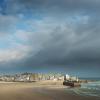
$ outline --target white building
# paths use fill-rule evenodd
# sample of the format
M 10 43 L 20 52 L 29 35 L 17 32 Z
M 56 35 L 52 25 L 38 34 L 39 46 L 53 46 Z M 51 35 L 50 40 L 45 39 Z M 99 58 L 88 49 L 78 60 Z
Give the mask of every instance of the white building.
M 70 77 L 67 73 L 64 77 L 64 80 L 70 80 Z

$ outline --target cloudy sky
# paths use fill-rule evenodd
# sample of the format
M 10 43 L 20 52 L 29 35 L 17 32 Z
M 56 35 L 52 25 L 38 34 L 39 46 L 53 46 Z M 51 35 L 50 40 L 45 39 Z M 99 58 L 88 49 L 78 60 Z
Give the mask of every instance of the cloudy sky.
M 87 77 L 100 76 L 100 0 L 0 0 L 0 73 L 10 73 L 27 72 L 60 72 L 69 73 L 69 74 Z

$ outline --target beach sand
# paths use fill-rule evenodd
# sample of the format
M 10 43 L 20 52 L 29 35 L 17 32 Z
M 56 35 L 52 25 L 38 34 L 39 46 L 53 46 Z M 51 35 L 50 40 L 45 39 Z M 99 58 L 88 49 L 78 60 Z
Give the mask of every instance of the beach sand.
M 45 82 L 41 82 L 25 83 L 21 82 L 17 83 L 12 83 L 14 82 L 8 83 L 10 82 L 6 83 L 4 82 L 3 84 L 1 81 L 0 86 L 0 100 L 100 100 L 100 98 L 94 97 L 88 97 L 82 96 L 69 92 L 70 89 L 67 87 L 60 84 L 56 84 L 54 81 L 51 85 L 49 81 L 49 85 L 47 81 L 45 85 Z

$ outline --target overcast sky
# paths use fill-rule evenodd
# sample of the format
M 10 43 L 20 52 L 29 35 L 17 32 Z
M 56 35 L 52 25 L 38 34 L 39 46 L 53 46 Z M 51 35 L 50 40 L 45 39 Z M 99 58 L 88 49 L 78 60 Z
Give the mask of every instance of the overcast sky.
M 100 77 L 100 0 L 0 0 L 0 73 L 7 73 L 30 72 L 62 72 L 85 77 L 94 77 Z

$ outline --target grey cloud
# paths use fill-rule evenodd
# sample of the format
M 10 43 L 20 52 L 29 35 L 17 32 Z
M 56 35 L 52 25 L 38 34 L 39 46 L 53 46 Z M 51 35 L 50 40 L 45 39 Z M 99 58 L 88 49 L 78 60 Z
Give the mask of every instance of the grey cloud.
M 42 49 L 41 49 L 34 55 L 30 57 L 25 62 L 26 65 L 33 66 L 49 65 L 53 66 L 54 65 L 58 66 L 60 65 L 64 66 L 72 64 L 72 65 L 76 64 L 79 65 L 84 63 L 87 67 L 88 64 L 92 65 L 93 63 L 94 65 L 97 64 L 99 65 L 100 63 L 100 47 L 99 45 L 100 41 L 100 37 L 99 33 L 94 33 L 93 29 L 94 30 L 96 26 L 93 28 L 87 27 L 89 28 L 85 30 L 85 29 L 83 26 L 84 31 L 80 32 L 80 36 L 79 33 L 75 33 L 75 30 L 77 29 L 78 31 L 79 27 L 78 25 L 76 29 L 72 31 L 68 31 L 67 27 L 66 26 L 66 30 L 62 29 L 59 25 L 59 27 L 55 27 L 55 29 L 51 31 L 53 32 L 48 34 L 52 35 L 50 39 L 46 41 L 46 43 L 42 45 Z M 91 32 L 91 33 L 88 31 L 89 29 Z M 73 33 L 73 35 L 75 36 L 71 37 Z M 100 32 L 99 26 L 98 29 Z M 44 40 L 46 38 L 45 36 Z M 89 23 L 88 24 L 89 26 Z M 34 46 L 33 47 L 34 49 Z
M 16 13 L 33 11 L 35 12 L 36 10 L 41 12 L 52 13 L 56 13 L 54 12 L 59 13 L 59 12 L 68 13 L 68 12 L 71 13 L 72 11 L 77 12 L 81 12 L 79 13 L 84 12 L 90 13 L 95 12 L 93 13 L 98 12 L 99 12 L 100 6 L 100 1 L 98 0 L 8 0 L 7 3 L 7 9 L 4 11 L 7 13 Z
M 41 47 L 37 48 L 37 51 L 34 55 L 34 51 L 31 51 L 29 55 L 23 59 L 19 61 L 16 61 L 8 63 L 7 64 L 9 67 L 10 68 L 14 68 L 14 66 L 16 70 L 20 69 L 29 70 L 37 70 L 45 68 L 45 70 L 49 68 L 53 69 L 60 68 L 72 71 L 70 70 L 80 70 L 80 66 L 84 71 L 84 69 L 88 70 L 90 68 L 94 68 L 98 75 L 99 73 L 98 69 L 99 71 L 100 59 L 100 45 L 99 47 L 100 40 L 100 36 L 99 32 L 100 30 L 98 26 L 99 22 L 98 23 L 97 25 L 95 22 L 95 26 L 91 28 L 91 21 L 88 21 L 87 25 L 83 25 L 82 23 L 78 25 L 79 24 L 74 24 L 77 26 L 67 26 L 67 22 L 65 25 L 63 22 L 62 27 L 58 22 L 58 26 L 54 25 L 52 27 L 49 31 L 47 31 L 46 36 L 43 32 L 43 30 L 39 31 L 41 33 L 37 33 L 37 35 L 34 34 L 33 37 L 31 34 L 32 48 L 34 49 L 35 47 L 36 49 L 35 44 Z M 98 32 L 95 32 L 95 27 Z M 36 39 L 36 41 L 34 41 L 35 37 Z M 6 66 L 6 64 L 4 65 L 1 66 Z M 43 25 L 42 22 L 41 25 Z M 44 29 L 46 30 L 46 28 Z M 73 67 L 74 65 L 74 69 Z M 50 26 L 49 27 L 50 29 Z M 40 34 L 42 35 L 39 35 Z M 32 40 L 33 39 L 33 42 Z M 72 67 L 69 67 L 70 66 Z
M 0 35 L 10 34 L 13 33 L 16 28 L 16 24 L 21 21 L 20 18 L 16 17 L 17 16 L 7 15 L 2 15 L 1 13 L 0 18 Z
M 52 18 L 50 22 L 48 18 L 47 20 L 45 25 L 45 21 L 44 21 L 38 25 L 33 24 L 34 27 L 39 31 L 32 35 L 31 37 L 32 49 L 37 48 L 34 46 L 38 46 L 39 47 L 35 50 L 37 51 L 34 55 L 34 51 L 30 53 L 31 54 L 18 62 L 15 61 L 7 65 L 16 67 L 18 66 L 22 68 L 29 69 L 33 68 L 36 69 L 41 68 L 41 66 L 55 66 L 55 68 L 58 66 L 65 66 L 75 66 L 79 66 L 79 67 L 84 65 L 84 69 L 88 69 L 87 66 L 96 66 L 97 69 L 95 70 L 100 69 L 99 67 L 97 67 L 100 63 L 100 45 L 99 47 L 100 39 L 100 27 L 99 29 L 100 23 L 99 13 L 100 5 L 100 1 L 98 0 L 8 0 L 7 7 L 7 8 L 4 13 L 15 15 L 13 14 L 19 13 L 23 13 L 25 12 L 30 13 L 29 11 L 40 13 L 43 11 L 46 13 L 51 13 Z M 85 20 L 77 22 L 78 18 L 77 20 L 76 18 L 77 23 L 73 21 L 68 24 L 68 19 L 67 15 L 65 16 L 65 13 L 72 13 L 73 18 L 75 15 L 80 17 L 86 15 L 89 17 L 86 22 L 85 24 L 84 22 Z M 65 17 L 63 20 L 62 16 L 59 21 L 57 13 L 58 13 L 60 16 L 60 14 Z M 82 12 L 86 12 L 85 15 L 83 14 L 79 14 Z M 54 15 L 56 17 L 56 20 L 53 20 Z M 55 15 L 52 14 L 55 13 Z M 73 69 L 72 67 L 70 68 Z

